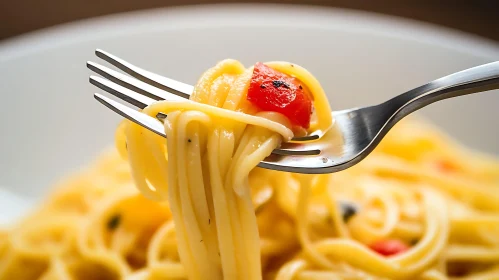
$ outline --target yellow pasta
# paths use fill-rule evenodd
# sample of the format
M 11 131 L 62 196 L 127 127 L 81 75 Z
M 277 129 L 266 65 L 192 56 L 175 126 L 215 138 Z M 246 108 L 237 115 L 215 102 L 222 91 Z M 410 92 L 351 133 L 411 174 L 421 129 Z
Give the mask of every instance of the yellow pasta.
M 224 60 L 203 74 L 195 87 L 191 100 L 171 102 L 161 101 L 148 106 L 142 112 L 154 116 L 161 111 L 169 116 L 165 120 L 166 140 L 131 122 L 124 121 L 116 131 L 116 148 L 106 152 L 85 170 L 62 181 L 45 201 L 27 217 L 8 228 L 0 229 L 0 279 L 41 279 L 45 280 L 114 279 L 146 280 L 167 279 L 267 279 L 290 280 L 349 279 L 499 279 L 499 161 L 465 149 L 427 123 L 413 118 L 400 122 L 363 162 L 347 170 L 333 174 L 313 175 L 295 174 L 262 169 L 255 166 L 284 141 L 290 140 L 297 131 L 283 115 L 257 109 L 246 97 L 253 71 L 234 60 Z M 304 68 L 285 62 L 268 62 L 271 68 L 297 78 L 312 94 L 315 110 L 309 130 L 327 129 L 333 124 L 327 99 L 318 81 Z M 392 255 L 378 251 L 373 244 L 394 239 L 408 247 Z

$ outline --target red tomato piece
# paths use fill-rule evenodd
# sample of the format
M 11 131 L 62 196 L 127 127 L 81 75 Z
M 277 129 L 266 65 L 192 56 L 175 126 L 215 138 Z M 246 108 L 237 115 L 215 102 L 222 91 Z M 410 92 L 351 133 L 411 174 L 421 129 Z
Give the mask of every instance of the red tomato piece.
M 447 160 L 440 160 L 436 162 L 436 165 L 439 170 L 445 172 L 452 172 L 457 171 L 458 168 L 457 167 L 454 163 Z
M 271 68 L 261 63 L 256 63 L 250 83 L 247 95 L 247 99 L 261 110 L 277 112 L 282 114 L 288 118 L 294 124 L 305 128 L 309 128 L 312 111 L 312 101 L 310 97 L 304 90 L 299 80 Z
M 409 246 L 405 243 L 400 240 L 396 239 L 389 239 L 387 240 L 382 240 L 375 242 L 369 246 L 372 250 L 384 256 L 389 256 L 398 254 L 408 250 Z

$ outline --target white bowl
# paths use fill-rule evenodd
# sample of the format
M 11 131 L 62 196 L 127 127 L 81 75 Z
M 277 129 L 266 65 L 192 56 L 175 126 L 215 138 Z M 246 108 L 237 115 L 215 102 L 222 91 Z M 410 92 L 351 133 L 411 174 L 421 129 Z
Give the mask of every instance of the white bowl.
M 262 5 L 218 5 L 162 9 L 124 14 L 83 21 L 48 29 L 3 42 L 0 46 L 0 86 L 2 110 L 0 110 L 0 182 L 4 193 L 9 192 L 19 197 L 36 199 L 46 193 L 51 184 L 59 178 L 93 159 L 101 150 L 113 143 L 113 133 L 119 117 L 93 100 L 92 93 L 98 90 L 88 83 L 89 72 L 84 65 L 87 60 L 100 61 L 93 54 L 94 49 L 101 48 L 155 72 L 192 84 L 203 71 L 225 57 L 240 60 L 248 66 L 257 61 L 284 60 L 300 64 L 317 76 L 329 95 L 333 109 L 341 109 L 378 103 L 419 85 L 453 72 L 499 59 L 499 45 L 479 38 L 434 26 L 396 18 L 346 10 L 317 7 Z M 499 154 L 498 136 L 499 96 L 496 91 L 453 99 L 433 105 L 420 112 L 465 144 L 486 152 Z M 6 206 L 0 213 L 4 217 L 18 213 L 19 209 Z M 0 199 L 7 199 L 7 194 L 1 194 Z

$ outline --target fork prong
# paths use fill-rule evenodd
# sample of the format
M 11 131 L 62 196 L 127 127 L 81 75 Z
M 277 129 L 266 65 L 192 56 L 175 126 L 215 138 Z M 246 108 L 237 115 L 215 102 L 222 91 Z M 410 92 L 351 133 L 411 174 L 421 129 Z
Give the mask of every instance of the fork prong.
M 87 68 L 118 84 L 123 87 L 127 88 L 133 91 L 144 95 L 156 100 L 184 100 L 184 98 L 178 96 L 172 93 L 163 90 L 124 74 L 99 64 L 91 61 L 87 61 Z
M 193 90 L 193 86 L 174 80 L 170 79 L 154 73 L 147 71 L 111 54 L 100 49 L 96 49 L 95 54 L 100 58 L 104 60 L 137 79 L 161 89 L 174 94 L 181 97 L 188 99 Z
M 89 80 L 91 84 L 92 84 L 105 91 L 110 93 L 119 98 L 141 109 L 143 109 L 157 100 L 153 99 L 135 92 L 112 82 L 101 77 L 95 76 L 90 76 Z
M 283 143 L 279 149 L 275 149 L 273 153 L 281 155 L 317 155 L 321 153 L 320 149 L 318 149 L 313 146 L 309 144 L 286 143 L 285 143 Z
M 295 137 L 291 140 L 294 142 L 305 142 L 319 139 L 320 137 L 321 136 L 316 134 L 312 134 L 310 135 L 309 135 L 301 137 Z
M 166 119 L 167 115 L 163 113 L 159 112 L 156 116 L 157 119 L 161 121 L 164 121 Z
M 163 137 L 167 137 L 164 131 L 164 126 L 156 119 L 145 114 L 128 107 L 115 101 L 100 94 L 96 93 L 94 95 L 95 99 L 107 107 L 123 117 L 141 126 L 146 128 L 155 133 Z

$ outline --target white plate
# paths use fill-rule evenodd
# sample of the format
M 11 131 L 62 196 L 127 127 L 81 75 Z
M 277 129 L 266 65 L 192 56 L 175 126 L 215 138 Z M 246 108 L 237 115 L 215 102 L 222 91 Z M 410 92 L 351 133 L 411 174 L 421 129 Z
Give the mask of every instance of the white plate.
M 411 21 L 346 10 L 308 7 L 265 5 L 215 5 L 153 10 L 99 18 L 48 29 L 0 43 L 0 92 L 2 97 L 0 115 L 0 185 L 9 186 L 3 189 L 21 196 L 36 198 L 44 194 L 55 180 L 91 161 L 104 147 L 112 144 L 114 130 L 119 118 L 93 100 L 92 93 L 97 90 L 88 83 L 89 72 L 84 65 L 87 60 L 99 61 L 93 54 L 94 48 L 102 48 L 148 69 L 193 84 L 201 72 L 225 57 L 235 58 L 250 66 L 256 61 L 285 60 L 302 65 L 314 73 L 322 83 L 330 97 L 333 109 L 339 109 L 376 103 L 449 73 L 499 59 L 499 48 L 497 44 L 465 34 Z M 487 152 L 499 154 L 498 136 L 499 94 L 491 92 L 477 95 L 463 97 L 433 105 L 421 112 L 467 145 Z M 18 212 L 12 207 L 0 213 L 4 217 Z M 0 206 L 6 197 L 0 195 Z

